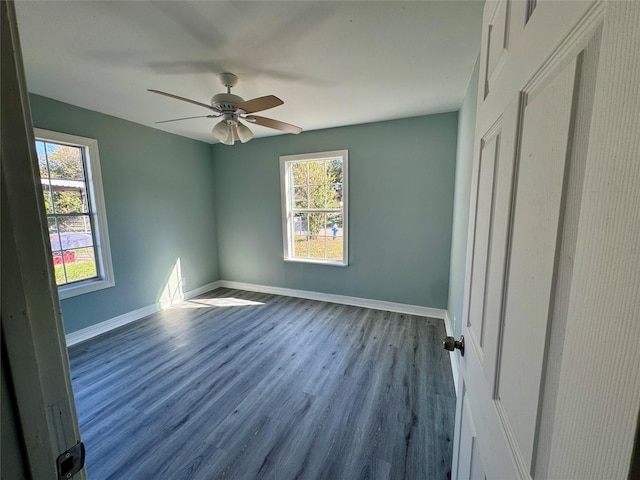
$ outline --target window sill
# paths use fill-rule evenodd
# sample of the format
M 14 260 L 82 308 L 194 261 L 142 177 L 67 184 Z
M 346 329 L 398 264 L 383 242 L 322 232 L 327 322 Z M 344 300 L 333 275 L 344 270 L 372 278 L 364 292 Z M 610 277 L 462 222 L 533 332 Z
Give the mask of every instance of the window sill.
M 103 279 L 92 279 L 58 287 L 58 293 L 60 300 L 66 299 L 95 291 L 96 291 L 112 287 L 116 284 L 113 280 Z
M 341 261 L 330 261 L 318 260 L 308 259 L 288 258 L 284 258 L 284 262 L 299 263 L 304 263 L 306 264 L 321 265 L 339 267 L 346 267 L 350 265 Z

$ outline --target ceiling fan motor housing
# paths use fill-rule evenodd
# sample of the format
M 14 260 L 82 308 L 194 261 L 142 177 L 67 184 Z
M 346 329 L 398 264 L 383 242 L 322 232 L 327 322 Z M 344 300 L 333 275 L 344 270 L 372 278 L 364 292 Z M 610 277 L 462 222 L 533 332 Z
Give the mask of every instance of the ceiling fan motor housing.
M 236 114 L 230 113 L 224 113 L 221 122 L 225 122 L 231 125 L 237 125 L 238 123 L 238 117 Z
M 244 99 L 240 96 L 229 93 L 220 93 L 213 96 L 211 100 L 211 105 L 215 108 L 223 113 L 230 113 L 235 111 L 236 105 L 244 102 Z

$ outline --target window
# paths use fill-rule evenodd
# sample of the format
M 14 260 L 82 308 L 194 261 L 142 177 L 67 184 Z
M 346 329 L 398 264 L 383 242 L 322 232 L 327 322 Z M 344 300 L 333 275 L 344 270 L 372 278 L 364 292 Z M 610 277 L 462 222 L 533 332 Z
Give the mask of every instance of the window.
M 35 129 L 36 147 L 52 252 L 55 276 L 60 298 L 67 298 L 114 285 L 99 161 L 97 140 L 39 129 Z
M 282 197 L 284 256 L 285 260 L 344 266 L 348 264 L 348 242 L 347 238 L 348 226 L 347 204 L 348 194 L 348 150 L 335 151 L 280 157 Z

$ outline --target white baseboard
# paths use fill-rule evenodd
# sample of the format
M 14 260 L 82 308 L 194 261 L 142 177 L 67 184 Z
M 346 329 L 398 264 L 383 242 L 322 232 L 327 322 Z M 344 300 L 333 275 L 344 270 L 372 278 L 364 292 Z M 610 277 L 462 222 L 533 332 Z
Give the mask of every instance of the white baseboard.
M 67 346 L 71 346 L 102 334 L 132 322 L 139 320 L 170 306 L 170 304 L 164 304 L 160 303 L 150 305 L 118 316 L 85 328 L 65 335 Z M 184 300 L 188 300 L 202 294 L 220 287 L 220 282 L 216 281 L 183 293 Z
M 192 290 L 188 291 L 184 293 L 184 300 L 187 300 L 216 289 L 222 287 L 222 281 L 217 281 L 210 283 Z
M 184 293 L 183 297 L 185 301 L 221 287 L 301 298 L 394 312 L 412 315 L 443 319 L 449 336 L 450 327 L 446 310 L 433 308 L 378 300 L 301 290 L 253 284 L 231 281 L 220 280 L 202 286 Z M 170 306 L 157 303 L 118 316 L 83 329 L 65 335 L 67 346 L 71 346 L 132 322 L 139 320 Z M 457 367 L 453 377 L 457 380 Z
M 459 369 L 457 351 L 452 351 L 454 352 L 449 352 L 455 390 L 457 397 L 459 394 L 459 387 L 458 382 L 459 378 Z M 445 311 L 445 316 L 444 320 L 446 332 L 447 336 L 453 336 L 453 330 L 450 317 L 448 311 Z
M 153 304 L 118 316 L 91 326 L 85 328 L 65 335 L 67 346 L 71 346 L 102 334 L 119 327 L 146 317 L 160 310 L 159 304 Z
M 446 310 L 427 307 L 357 297 L 347 296 L 286 288 L 261 285 L 232 281 L 220 280 L 220 287 L 265 293 L 308 299 L 374 309 L 434 318 L 445 319 Z

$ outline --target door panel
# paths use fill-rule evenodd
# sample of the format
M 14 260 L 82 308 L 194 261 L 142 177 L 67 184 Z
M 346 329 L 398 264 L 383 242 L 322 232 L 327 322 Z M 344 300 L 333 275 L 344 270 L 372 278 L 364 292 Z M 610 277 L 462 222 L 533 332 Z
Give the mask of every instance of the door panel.
M 577 104 L 574 109 L 575 113 L 572 128 L 575 133 L 570 148 L 569 164 L 566 173 L 566 190 L 563 205 L 563 221 L 556 270 L 555 287 L 548 339 L 548 344 L 545 358 L 546 364 L 544 372 L 545 386 L 541 402 L 539 430 L 536 435 L 537 439 L 535 469 L 533 470 L 534 478 L 548 478 L 548 462 L 551 452 L 551 442 L 547 440 L 552 436 L 556 409 L 555 405 L 560 384 L 560 368 L 563 358 L 564 336 L 567 326 L 567 318 L 573 276 L 580 208 L 584 181 L 585 163 L 588 151 L 588 135 L 591 125 L 596 78 L 595 74 L 599 61 L 599 50 L 601 39 L 601 29 L 598 29 L 583 53 L 579 56 L 576 87 Z
M 492 213 L 494 206 L 494 175 L 499 154 L 500 136 L 499 129 L 494 128 L 481 144 L 480 162 L 476 206 L 476 234 L 474 244 L 475 253 L 472 266 L 473 272 L 472 278 L 470 308 L 476 312 L 484 312 L 485 285 L 487 261 L 491 239 L 490 234 Z M 484 314 L 468 318 L 468 324 L 471 334 L 469 338 L 475 343 L 478 350 L 482 355 L 484 332 Z
M 459 462 L 459 467 L 455 478 L 477 480 L 485 480 L 485 475 L 477 440 L 475 427 L 466 396 L 466 389 L 463 384 L 461 389 L 462 405 L 462 413 L 460 425 L 461 432 L 461 437 L 465 441 L 460 445 Z
M 516 186 L 514 192 L 514 203 L 509 264 L 505 292 L 505 310 L 503 324 L 502 349 L 497 399 L 504 412 L 505 429 L 512 431 L 516 444 L 514 445 L 530 469 L 537 421 L 545 344 L 549 317 L 567 150 L 575 81 L 576 63 L 575 59 L 546 84 L 527 98 L 522 115 L 521 142 Z
M 488 32 L 486 38 L 486 49 L 487 53 L 486 60 L 487 64 L 485 76 L 485 85 L 484 98 L 488 95 L 493 83 L 493 79 L 497 77 L 506 59 L 507 49 L 508 18 L 510 2 L 509 0 L 500 0 L 488 2 L 486 8 L 492 9 L 493 11 L 488 27 Z

